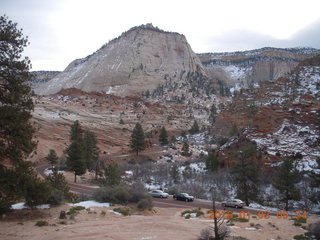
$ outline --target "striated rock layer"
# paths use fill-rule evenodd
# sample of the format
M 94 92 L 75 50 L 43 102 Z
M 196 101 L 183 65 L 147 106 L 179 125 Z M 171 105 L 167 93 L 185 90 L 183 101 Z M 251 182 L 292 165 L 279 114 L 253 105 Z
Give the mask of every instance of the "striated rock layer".
M 81 90 L 89 92 L 94 91 L 117 94 L 118 95 L 131 95 L 148 89 L 152 89 L 165 82 L 165 80 L 182 81 L 196 73 L 199 74 L 205 74 L 198 56 L 193 52 L 184 35 L 176 33 L 166 32 L 147 24 L 137 27 L 131 29 L 102 47 L 93 54 L 82 59 L 78 59 L 74 61 L 61 73 L 47 83 L 35 88 L 35 93 L 43 95 L 56 93 L 62 89 L 71 88 L 77 88 Z
M 275 80 L 289 73 L 298 65 L 300 61 L 313 57 L 320 53 L 320 50 L 309 48 L 287 48 L 283 49 L 266 47 L 266 48 L 240 52 L 220 53 L 210 53 L 198 54 L 208 76 L 213 79 L 224 82 L 229 86 L 234 88 L 234 90 L 239 90 L 239 89 L 257 85 L 264 81 L 270 81 Z

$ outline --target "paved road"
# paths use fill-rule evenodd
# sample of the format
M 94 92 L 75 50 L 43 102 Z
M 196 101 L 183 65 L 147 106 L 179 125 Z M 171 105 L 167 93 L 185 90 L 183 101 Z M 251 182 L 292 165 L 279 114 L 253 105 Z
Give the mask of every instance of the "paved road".
M 196 199 L 192 202 L 188 202 L 180 201 L 173 200 L 172 196 L 167 197 L 169 198 L 163 199 L 157 198 L 153 198 L 153 203 L 155 207 L 166 208 L 198 208 L 198 207 L 207 209 L 211 209 L 212 207 L 212 203 L 213 202 L 204 200 Z M 71 183 L 69 182 L 68 184 L 70 188 L 71 191 L 77 193 L 81 194 L 90 195 L 97 189 L 97 187 L 80 184 L 75 183 Z M 50 167 L 50 164 L 46 163 L 45 163 L 38 165 L 36 168 L 37 172 L 43 177 L 45 178 L 46 176 L 44 172 L 45 170 L 46 169 Z M 222 206 L 220 204 L 216 204 L 216 208 L 222 209 Z M 227 208 L 226 210 L 239 211 L 241 210 L 231 208 L 231 209 Z

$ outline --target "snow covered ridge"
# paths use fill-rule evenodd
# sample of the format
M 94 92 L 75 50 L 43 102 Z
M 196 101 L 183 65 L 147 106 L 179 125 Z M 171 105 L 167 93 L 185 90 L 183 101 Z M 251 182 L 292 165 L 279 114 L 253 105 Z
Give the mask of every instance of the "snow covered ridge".
M 320 157 L 320 147 L 317 142 L 320 133 L 315 126 L 303 126 L 290 123 L 286 118 L 282 124 L 276 132 L 265 135 L 259 133 L 248 135 L 249 139 L 256 142 L 259 148 L 267 152 L 268 154 L 273 155 L 290 156 L 298 154 L 302 156 L 302 158 L 298 163 L 298 167 L 300 171 L 313 171 L 317 166 L 316 158 Z
M 320 100 L 320 95 L 319 90 L 320 92 L 320 66 L 310 66 L 306 67 L 302 67 L 298 73 L 291 76 L 290 78 L 292 81 L 296 81 L 299 86 L 296 90 L 299 95 L 306 95 L 308 94 L 313 96 L 317 98 L 317 100 Z
M 313 48 L 300 47 L 294 48 L 281 48 L 263 47 L 265 48 L 250 50 L 246 51 L 226 52 L 205 53 L 201 53 L 196 55 L 203 56 L 214 56 L 212 57 L 225 56 L 243 55 L 245 56 L 256 55 L 261 54 L 266 51 L 282 51 L 296 53 L 301 54 L 320 53 L 320 50 Z

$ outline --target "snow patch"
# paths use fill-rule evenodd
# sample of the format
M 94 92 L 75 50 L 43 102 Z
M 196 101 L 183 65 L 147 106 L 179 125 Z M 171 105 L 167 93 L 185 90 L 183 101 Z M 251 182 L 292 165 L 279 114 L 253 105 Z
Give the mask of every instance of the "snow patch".
M 82 202 L 81 202 L 73 204 L 68 204 L 71 206 L 82 206 L 86 208 L 95 207 L 110 207 L 110 204 L 108 203 L 101 203 L 94 201 L 84 201 Z

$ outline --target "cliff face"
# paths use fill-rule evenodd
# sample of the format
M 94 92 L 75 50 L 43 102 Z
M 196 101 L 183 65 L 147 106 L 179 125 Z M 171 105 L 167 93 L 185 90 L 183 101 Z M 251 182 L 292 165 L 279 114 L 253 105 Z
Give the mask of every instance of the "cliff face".
M 190 74 L 195 73 L 205 74 L 200 61 L 187 42 L 185 36 L 177 33 L 165 32 L 148 24 L 137 27 L 131 29 L 102 47 L 93 54 L 85 58 L 76 60 L 69 64 L 67 68 L 48 83 L 35 89 L 36 94 L 50 94 L 58 92 L 63 88 L 77 88 L 89 92 L 94 91 L 125 95 L 131 95 L 149 89 L 153 89 L 160 84 L 164 83 L 167 78 L 176 81 L 185 80 Z
M 211 78 L 227 83 L 233 90 L 237 90 L 240 88 L 245 88 L 259 84 L 266 80 L 275 80 L 282 76 L 283 76 L 292 71 L 298 64 L 301 61 L 314 56 L 320 53 L 320 50 L 308 48 L 294 48 L 288 49 L 266 48 L 242 52 L 220 53 L 215 53 L 197 54 L 205 68 L 207 75 Z

